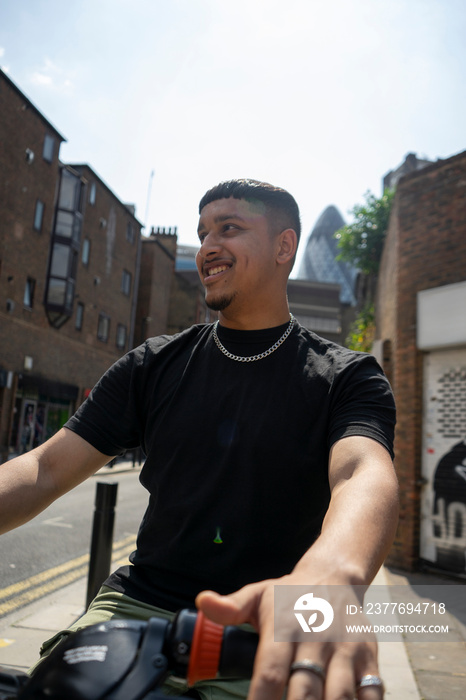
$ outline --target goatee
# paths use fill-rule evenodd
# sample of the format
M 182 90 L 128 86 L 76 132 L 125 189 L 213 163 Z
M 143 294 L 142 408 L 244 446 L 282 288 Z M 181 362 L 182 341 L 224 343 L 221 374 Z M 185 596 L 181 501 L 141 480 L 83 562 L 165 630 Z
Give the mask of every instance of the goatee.
M 236 295 L 234 292 L 232 295 L 215 298 L 210 300 L 206 297 L 206 305 L 211 309 L 215 311 L 222 311 L 230 305 L 234 299 Z

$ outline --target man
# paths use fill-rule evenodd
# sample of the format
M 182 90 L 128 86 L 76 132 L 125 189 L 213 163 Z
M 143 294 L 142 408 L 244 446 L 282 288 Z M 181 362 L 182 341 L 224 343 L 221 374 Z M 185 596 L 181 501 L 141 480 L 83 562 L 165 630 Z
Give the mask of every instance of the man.
M 150 493 L 149 507 L 141 525 L 132 564 L 114 573 L 77 627 L 115 616 L 146 617 L 156 614 L 168 616 L 178 608 L 196 604 L 208 617 L 222 624 L 252 623 L 261 635 L 249 697 L 254 700 L 310 698 L 352 698 L 357 689 L 359 700 L 376 700 L 382 697 L 374 643 L 273 643 L 273 585 L 369 584 L 385 558 L 394 534 L 397 515 L 397 487 L 391 459 L 395 405 L 387 382 L 372 356 L 352 352 L 324 340 L 301 327 L 289 314 L 286 289 L 297 248 L 300 229 L 298 205 L 286 191 L 258 181 L 242 180 L 222 183 L 208 192 L 200 202 L 198 269 L 208 306 L 219 311 L 219 324 L 196 326 L 176 336 L 151 339 L 116 363 L 104 376 L 75 416 L 46 444 L 6 465 L 0 471 L 1 517 L 4 529 L 23 523 L 125 449 L 141 445 L 147 457 L 140 480 Z M 245 681 L 216 682 L 197 685 L 201 698 L 245 697 L 248 691 Z

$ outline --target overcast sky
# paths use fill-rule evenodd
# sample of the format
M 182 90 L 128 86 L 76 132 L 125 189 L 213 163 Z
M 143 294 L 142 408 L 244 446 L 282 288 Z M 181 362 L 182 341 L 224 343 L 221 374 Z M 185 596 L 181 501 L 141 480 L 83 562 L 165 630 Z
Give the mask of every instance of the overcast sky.
M 139 220 L 148 226 L 178 226 L 179 243 L 196 245 L 197 205 L 202 194 L 217 182 L 236 177 L 254 177 L 286 188 L 298 199 L 304 231 L 299 255 L 317 219 L 328 204 L 335 204 L 348 222 L 348 210 L 370 190 L 379 196 L 383 174 L 399 165 L 409 151 L 432 160 L 448 157 L 466 149 L 466 4 L 464 0 L 78 0 L 0 0 L 0 66 L 68 141 L 60 148 L 62 161 L 88 163 L 122 201 L 135 203 Z

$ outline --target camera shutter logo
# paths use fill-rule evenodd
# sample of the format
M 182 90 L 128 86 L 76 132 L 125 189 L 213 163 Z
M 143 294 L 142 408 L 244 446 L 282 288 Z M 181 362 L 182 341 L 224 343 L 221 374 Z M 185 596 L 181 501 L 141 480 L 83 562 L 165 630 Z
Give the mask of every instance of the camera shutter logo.
M 324 599 L 319 597 L 314 597 L 314 593 L 306 593 L 298 598 L 294 606 L 295 616 L 304 632 L 321 632 L 329 628 L 333 621 L 334 617 L 334 612 L 330 603 Z M 323 622 L 317 626 L 314 625 L 317 619 L 319 611 L 323 616 Z M 302 611 L 310 614 L 307 621 L 302 613 L 297 611 Z

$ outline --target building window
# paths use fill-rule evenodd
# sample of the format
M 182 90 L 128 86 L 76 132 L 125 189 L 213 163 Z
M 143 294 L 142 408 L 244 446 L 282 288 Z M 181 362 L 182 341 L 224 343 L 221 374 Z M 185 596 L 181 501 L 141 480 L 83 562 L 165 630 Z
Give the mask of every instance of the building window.
M 82 330 L 83 322 L 84 308 L 84 304 L 80 302 L 79 302 L 76 307 L 75 328 L 77 330 Z
M 103 342 L 107 342 L 108 341 L 110 326 L 110 317 L 102 312 L 99 316 L 97 335 L 98 339 Z
M 74 295 L 74 280 L 59 279 L 50 277 L 47 292 L 46 303 L 48 307 L 72 308 L 72 306 Z
M 45 136 L 43 150 L 43 159 L 48 162 L 52 162 L 54 154 L 55 139 L 51 136 L 47 134 Z
M 116 344 L 119 349 L 125 349 L 126 347 L 126 341 L 127 331 L 126 326 L 122 324 L 118 324 L 117 327 L 116 340 Z
M 67 278 L 70 266 L 70 259 L 73 253 L 72 248 L 68 245 L 60 243 L 54 243 L 53 248 L 50 270 L 50 274 L 55 277 Z
M 70 169 L 63 167 L 60 173 L 60 184 L 54 224 L 51 241 L 51 249 L 44 303 L 48 319 L 51 325 L 58 329 L 72 316 L 77 266 L 81 246 L 82 204 L 84 184 L 80 177 Z
M 131 291 L 131 285 L 132 277 L 131 273 L 126 270 L 123 270 L 122 274 L 121 283 L 121 290 L 125 295 L 129 296 Z
M 42 226 L 45 207 L 44 203 L 38 199 L 36 203 L 34 215 L 34 221 L 33 225 L 34 229 L 39 232 L 42 230 Z
M 75 223 L 75 218 L 73 213 L 64 211 L 58 211 L 57 213 L 55 227 L 55 235 L 64 237 L 72 239 L 73 235 L 73 227 Z
M 82 211 L 82 181 L 78 176 L 69 170 L 65 169 L 62 169 L 59 196 L 59 201 L 58 206 L 60 210 L 65 210 L 74 213 Z
M 34 299 L 35 286 L 36 282 L 35 279 L 28 277 L 26 283 L 23 300 L 24 307 L 31 309 L 33 307 Z
M 126 238 L 132 245 L 134 242 L 134 228 L 132 222 L 128 222 L 127 224 L 126 233 Z
M 95 205 L 96 199 L 96 185 L 95 183 L 91 183 L 89 190 L 89 202 L 91 205 Z
M 82 248 L 81 258 L 82 264 L 87 266 L 89 264 L 90 256 L 90 239 L 86 238 L 84 238 Z
M 295 313 L 295 317 L 298 322 L 306 328 L 315 332 L 322 332 L 341 333 L 341 324 L 338 318 L 332 317 L 306 316 Z

